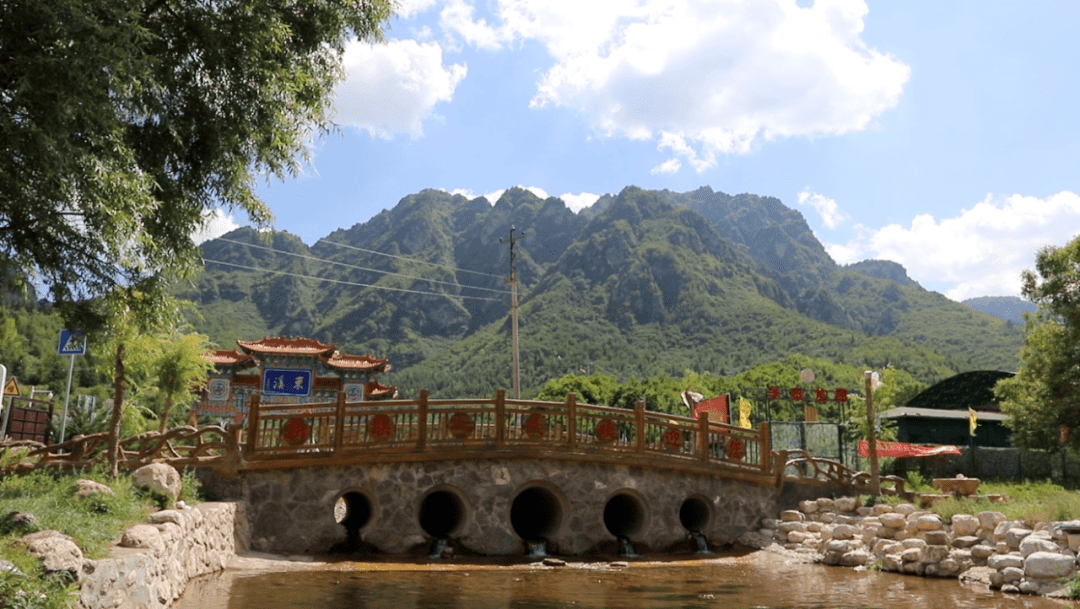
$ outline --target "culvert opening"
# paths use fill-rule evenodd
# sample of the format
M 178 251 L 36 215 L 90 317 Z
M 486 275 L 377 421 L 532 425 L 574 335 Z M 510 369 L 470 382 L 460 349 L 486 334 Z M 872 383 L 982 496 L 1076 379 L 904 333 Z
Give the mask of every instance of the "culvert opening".
M 604 524 L 608 531 L 616 537 L 629 537 L 639 532 L 644 525 L 645 517 L 645 510 L 638 498 L 626 493 L 620 493 L 611 498 L 604 507 Z
M 707 526 L 710 514 L 709 508 L 706 502 L 700 498 L 690 497 L 683 502 L 680 508 L 679 515 L 680 521 L 683 527 L 692 532 L 696 531 L 699 532 L 703 531 Z
M 352 535 L 358 534 L 361 529 L 368 524 L 371 519 L 373 511 L 371 501 L 365 494 L 354 491 L 350 491 L 343 494 L 337 501 L 335 505 L 335 520 L 340 524 Z
M 541 541 L 557 532 L 563 517 L 561 504 L 553 492 L 541 487 L 532 487 L 520 492 L 511 505 L 511 524 L 515 532 L 526 541 Z
M 421 528 L 429 535 L 437 539 L 446 538 L 459 530 L 466 517 L 466 508 L 461 498 L 453 492 L 442 490 L 431 492 L 421 503 L 419 517 Z

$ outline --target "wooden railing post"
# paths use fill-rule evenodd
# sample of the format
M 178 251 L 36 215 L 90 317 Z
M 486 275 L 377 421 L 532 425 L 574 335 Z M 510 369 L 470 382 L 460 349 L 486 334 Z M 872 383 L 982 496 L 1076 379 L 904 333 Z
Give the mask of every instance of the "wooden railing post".
M 771 431 L 769 422 L 759 423 L 758 429 L 760 440 L 760 453 L 761 467 L 764 473 L 770 473 L 772 468 L 771 459 L 772 452 L 771 449 Z
M 421 389 L 418 394 L 417 405 L 418 418 L 417 425 L 417 449 L 422 450 L 426 447 L 428 418 L 428 389 Z
M 572 450 L 576 449 L 577 439 L 576 423 L 577 411 L 576 396 L 572 393 L 568 393 L 566 398 L 567 418 L 568 444 L 568 448 Z
M 645 401 L 636 401 L 634 405 L 635 411 L 636 437 L 636 452 L 642 453 L 645 449 Z
M 259 415 L 260 393 L 255 393 L 250 397 L 249 404 L 248 427 L 248 434 L 246 452 L 248 457 L 255 454 L 257 446 L 257 439 L 259 423 Z
M 707 411 L 702 411 L 699 415 L 700 455 L 702 460 L 707 462 L 710 456 L 709 452 L 709 417 Z
M 341 452 L 344 440 L 344 430 L 345 408 L 346 399 L 345 393 L 342 389 L 337 396 L 337 403 L 335 427 L 334 453 L 337 454 Z
M 506 437 L 505 393 L 505 389 L 498 389 L 495 398 L 495 413 L 496 435 L 495 439 L 497 448 L 501 448 L 505 445 Z

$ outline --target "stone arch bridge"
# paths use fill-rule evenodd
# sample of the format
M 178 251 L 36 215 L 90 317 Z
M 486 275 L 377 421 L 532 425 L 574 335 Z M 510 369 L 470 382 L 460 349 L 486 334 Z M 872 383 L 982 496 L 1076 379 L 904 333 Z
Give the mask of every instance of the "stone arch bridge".
M 219 499 L 245 502 L 253 550 L 284 553 L 341 551 L 401 554 L 437 552 L 448 544 L 460 554 L 511 555 L 536 550 L 569 555 L 595 553 L 692 552 L 728 544 L 802 498 L 866 491 L 868 478 L 833 461 L 816 459 L 799 451 L 771 451 L 768 424 L 752 429 L 647 411 L 641 402 L 632 410 L 577 403 L 572 393 L 562 402 L 512 400 L 501 390 L 491 399 L 431 400 L 425 390 L 414 400 L 347 402 L 343 393 L 335 402 L 298 404 L 262 403 L 253 396 L 246 426 L 177 428 L 163 434 L 152 432 L 123 441 L 122 464 L 128 468 L 159 460 L 196 469 L 205 489 Z M 100 457 L 105 434 L 94 434 L 51 446 L 33 446 L 17 467 L 84 467 Z

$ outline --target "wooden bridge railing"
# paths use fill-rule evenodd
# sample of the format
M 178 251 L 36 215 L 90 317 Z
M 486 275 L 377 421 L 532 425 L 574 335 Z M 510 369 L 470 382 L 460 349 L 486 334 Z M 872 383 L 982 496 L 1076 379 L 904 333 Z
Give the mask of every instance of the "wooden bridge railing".
M 129 470 L 153 461 L 165 461 L 178 466 L 205 465 L 228 471 L 293 467 L 320 464 L 496 458 L 549 458 L 689 470 L 767 484 L 794 479 L 831 484 L 859 484 L 861 474 L 825 460 L 787 451 L 771 452 L 769 425 L 748 429 L 711 421 L 648 411 L 640 401 L 632 410 L 578 403 L 572 393 L 561 403 L 508 399 L 502 389 L 491 399 L 432 400 L 424 390 L 416 400 L 347 402 L 341 393 L 334 402 L 299 404 L 262 403 L 254 395 L 245 427 L 178 427 L 161 434 L 149 432 L 121 441 L 120 466 Z M 25 470 L 40 467 L 83 468 L 105 461 L 105 433 L 77 437 L 62 444 L 49 446 L 34 442 L 0 443 L 0 470 Z
M 289 404 L 261 403 L 257 395 L 252 397 L 248 421 L 241 444 L 250 468 L 275 467 L 274 462 L 288 461 L 290 466 L 299 465 L 300 460 L 321 459 L 353 461 L 476 457 L 478 453 L 523 454 L 565 458 L 588 455 L 590 459 L 631 459 L 661 465 L 719 466 L 754 477 L 773 476 L 767 424 L 753 430 L 711 421 L 646 411 L 640 402 L 631 410 L 578 403 L 572 393 L 563 403 L 507 399 L 502 389 L 491 399 L 431 400 L 424 390 L 416 400 L 347 402 L 341 393 L 336 402 L 317 404 Z

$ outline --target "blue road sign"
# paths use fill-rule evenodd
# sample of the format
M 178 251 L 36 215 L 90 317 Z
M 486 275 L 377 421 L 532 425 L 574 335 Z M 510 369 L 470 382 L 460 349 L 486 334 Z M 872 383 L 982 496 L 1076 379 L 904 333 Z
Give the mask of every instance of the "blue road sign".
M 86 351 L 86 339 L 85 335 L 81 330 L 71 331 L 64 329 L 60 333 L 58 352 L 61 355 L 84 355 Z

